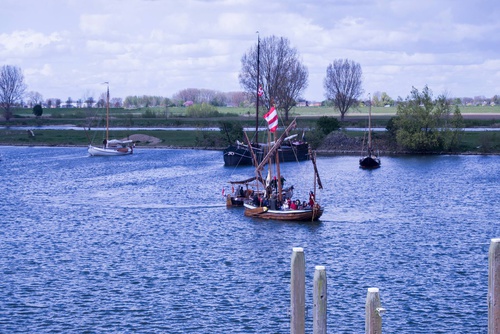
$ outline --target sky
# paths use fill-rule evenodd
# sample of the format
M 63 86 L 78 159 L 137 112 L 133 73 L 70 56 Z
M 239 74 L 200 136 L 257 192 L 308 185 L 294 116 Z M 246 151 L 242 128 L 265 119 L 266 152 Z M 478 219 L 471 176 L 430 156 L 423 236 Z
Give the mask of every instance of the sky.
M 310 101 L 325 100 L 324 80 L 327 66 L 337 59 L 347 59 L 360 63 L 363 74 L 363 97 L 383 91 L 393 98 L 406 98 L 414 87 L 420 91 L 427 85 L 436 97 L 443 94 L 449 97 L 492 97 L 500 92 L 500 1 L 493 0 L 251 0 L 2 0 L 0 6 L 0 66 L 9 65 L 21 68 L 28 90 L 40 93 L 45 98 L 78 99 L 90 96 L 97 98 L 106 90 L 105 82 L 109 82 L 110 96 L 124 98 L 131 95 L 149 95 L 169 97 L 186 88 L 210 89 L 222 92 L 243 91 L 238 79 L 242 56 L 257 44 L 257 37 L 285 37 L 298 52 L 300 61 L 306 66 L 309 74 L 308 86 L 302 97 Z

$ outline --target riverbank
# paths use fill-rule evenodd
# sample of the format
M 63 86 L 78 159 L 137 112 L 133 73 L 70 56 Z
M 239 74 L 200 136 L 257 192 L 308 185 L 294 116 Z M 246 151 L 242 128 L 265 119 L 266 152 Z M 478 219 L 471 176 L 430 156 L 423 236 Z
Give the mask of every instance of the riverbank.
M 213 145 L 204 137 L 214 135 L 214 131 L 204 132 L 200 130 L 196 131 L 165 131 L 143 130 L 142 133 L 131 133 L 127 131 L 112 131 L 113 137 L 134 140 L 137 150 L 146 149 L 187 149 L 210 150 L 222 150 L 227 146 Z M 0 146 L 80 147 L 87 147 L 91 139 L 85 135 L 84 131 L 64 130 L 36 130 L 31 132 L 24 130 L 0 130 Z M 348 155 L 360 156 L 364 154 L 363 147 L 366 147 L 364 131 L 336 131 L 325 137 L 315 149 L 319 156 Z M 424 154 L 449 154 L 472 155 L 500 155 L 500 131 L 489 131 L 487 132 L 474 132 L 464 133 L 461 149 L 454 152 L 427 152 Z M 386 133 L 378 132 L 372 134 L 375 152 L 382 156 L 392 156 L 413 154 L 417 153 L 401 150 Z M 97 142 L 96 138 L 92 139 Z

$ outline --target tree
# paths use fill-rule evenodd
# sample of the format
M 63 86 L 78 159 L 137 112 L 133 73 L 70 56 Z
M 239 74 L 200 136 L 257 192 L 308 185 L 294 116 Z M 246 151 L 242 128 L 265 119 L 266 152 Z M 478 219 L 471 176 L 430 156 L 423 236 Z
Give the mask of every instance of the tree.
M 14 66 L 8 65 L 3 65 L 0 71 L 0 104 L 4 110 L 4 116 L 7 121 L 12 117 L 12 113 L 11 108 L 15 105 L 21 102 L 26 89 L 26 86 L 24 82 L 24 77 L 20 68 Z
M 451 150 L 457 147 L 462 129 L 463 125 L 463 119 L 457 105 L 452 116 L 451 113 L 451 106 L 448 99 L 443 95 L 439 96 L 436 100 L 433 100 L 431 91 L 426 85 L 421 93 L 415 88 L 413 88 L 411 94 L 405 101 L 398 104 L 396 117 L 393 124 L 395 129 L 397 143 L 408 150 L 416 152 L 429 152 L 439 150 Z
M 358 98 L 363 93 L 362 86 L 362 70 L 360 64 L 346 59 L 336 59 L 332 64 L 328 65 L 324 82 L 325 94 L 326 98 L 333 101 L 336 109 L 338 109 L 341 115 L 341 120 L 344 120 L 344 116 L 348 111 L 350 107 L 354 106 Z
M 32 113 L 38 118 L 42 116 L 43 112 L 43 109 L 41 105 L 40 104 L 36 104 L 33 108 L 33 109 Z
M 43 98 L 42 94 L 39 93 L 34 91 L 31 91 L 26 94 L 28 99 L 29 105 L 31 107 L 35 107 L 33 106 L 40 104 L 40 106 L 43 102 Z
M 283 111 L 285 115 L 285 120 L 288 120 L 289 112 L 308 85 L 308 69 L 300 62 L 297 50 L 291 47 L 288 39 L 282 37 L 271 36 L 258 41 L 257 45 L 249 50 L 241 59 L 242 67 L 239 76 L 240 85 L 244 88 L 245 91 L 256 98 L 257 90 L 257 82 L 263 88 L 263 95 L 259 98 L 268 110 L 272 104 L 280 111 Z

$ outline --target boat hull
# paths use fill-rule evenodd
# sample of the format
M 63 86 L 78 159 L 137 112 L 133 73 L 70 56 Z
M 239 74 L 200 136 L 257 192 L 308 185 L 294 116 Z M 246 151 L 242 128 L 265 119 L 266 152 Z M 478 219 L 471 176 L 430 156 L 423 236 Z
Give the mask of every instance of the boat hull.
M 225 149 L 223 153 L 225 166 L 236 166 L 253 165 L 252 155 L 247 145 L 231 145 Z M 297 143 L 299 144 L 286 145 L 282 145 L 278 150 L 280 162 L 288 162 L 303 161 L 308 159 L 308 143 Z M 253 150 L 257 160 L 257 164 L 261 162 L 265 155 L 264 153 L 265 149 L 253 147 Z M 274 162 L 275 158 L 270 161 Z
M 361 158 L 360 161 L 359 160 L 360 168 L 368 169 L 372 169 L 379 168 L 381 164 L 380 159 L 376 157 L 372 156 L 368 156 Z
M 134 150 L 130 147 L 110 148 L 104 148 L 96 147 L 91 145 L 88 147 L 88 151 L 89 155 L 94 156 L 118 156 L 132 154 Z
M 249 217 L 272 220 L 293 221 L 317 221 L 322 216 L 324 209 L 318 206 L 319 207 L 312 208 L 295 210 L 291 209 L 281 210 L 271 210 L 266 207 L 256 207 L 250 204 L 245 203 L 244 205 L 245 209 L 244 214 Z

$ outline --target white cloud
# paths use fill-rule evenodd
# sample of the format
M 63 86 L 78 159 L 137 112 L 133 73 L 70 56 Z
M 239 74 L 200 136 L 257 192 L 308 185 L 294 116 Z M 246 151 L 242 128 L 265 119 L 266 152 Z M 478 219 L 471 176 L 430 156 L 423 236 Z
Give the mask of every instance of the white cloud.
M 151 94 L 169 96 L 184 88 L 208 88 L 223 91 L 241 90 L 238 80 L 241 58 L 257 41 L 257 30 L 262 38 L 273 35 L 288 38 L 309 70 L 309 87 L 303 96 L 311 100 L 324 99 L 323 81 L 327 66 L 335 59 L 348 58 L 361 64 L 364 75 L 364 88 L 366 92 L 385 91 L 392 97 L 409 95 L 412 86 L 420 88 L 427 84 L 435 93 L 445 89 L 458 96 L 491 95 L 500 93 L 498 89 L 500 38 L 499 7 L 494 0 L 482 0 L 479 5 L 466 2 L 457 6 L 453 0 L 423 0 L 416 2 L 393 0 L 339 0 L 335 1 L 259 0 L 163 0 L 147 1 L 91 0 L 87 1 L 63 0 L 49 0 L 43 3 L 35 0 L 7 0 L 2 9 L 8 16 L 0 35 L 0 57 L 3 63 L 19 66 L 24 70 L 29 90 L 38 91 L 47 97 L 78 98 L 87 90 L 101 91 L 100 82 L 109 81 L 114 96 Z

